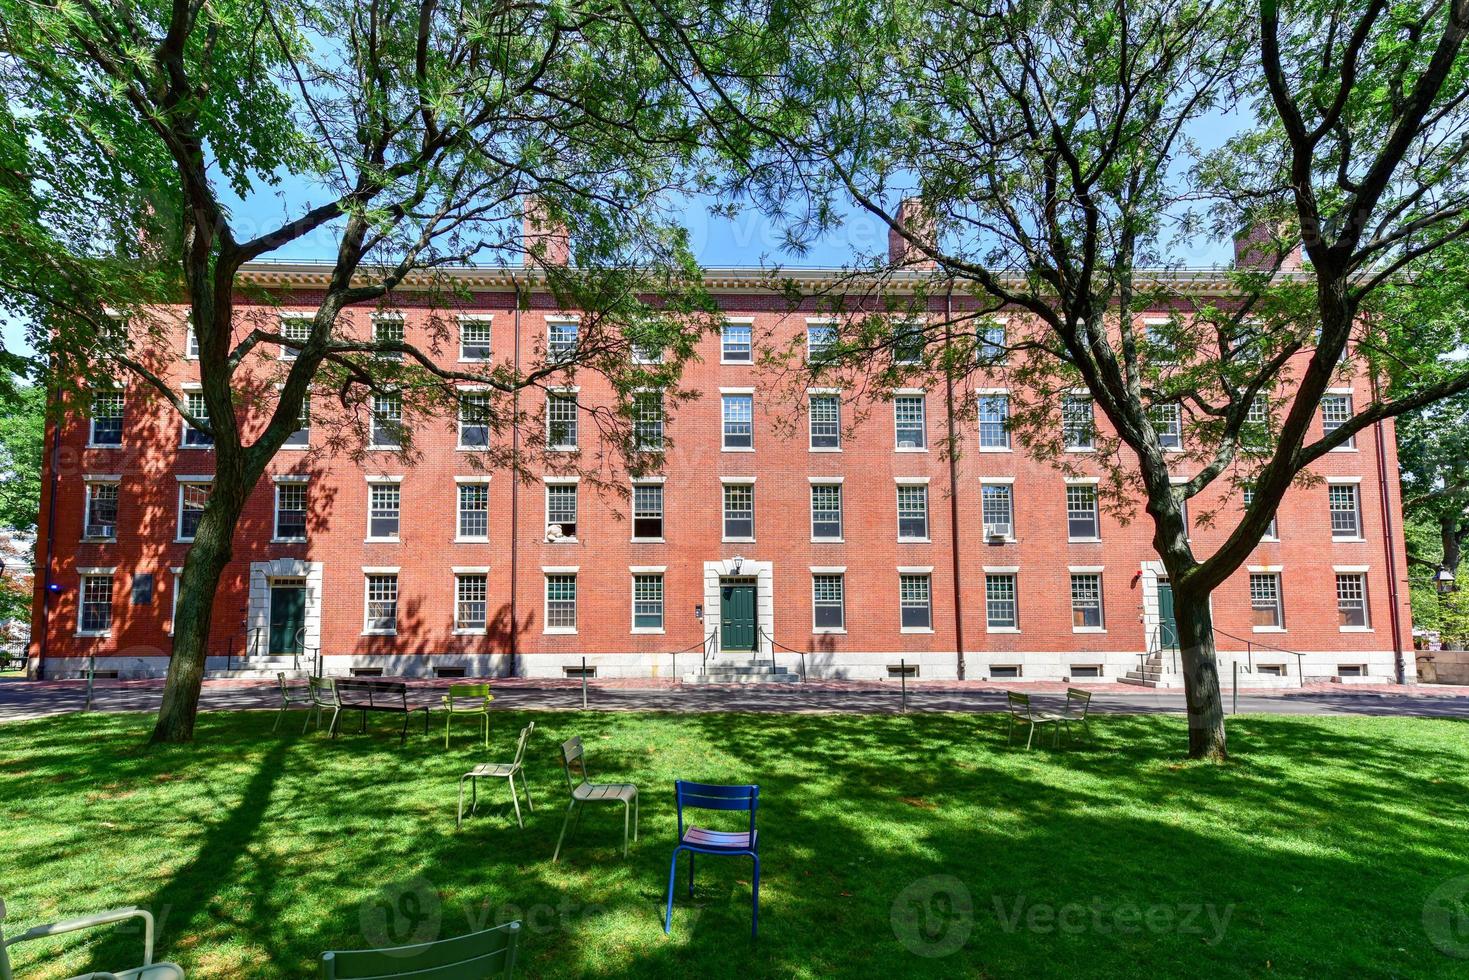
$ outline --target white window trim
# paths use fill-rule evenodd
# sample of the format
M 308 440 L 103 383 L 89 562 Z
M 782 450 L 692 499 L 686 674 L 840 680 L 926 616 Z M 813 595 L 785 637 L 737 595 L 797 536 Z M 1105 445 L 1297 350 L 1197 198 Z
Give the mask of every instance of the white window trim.
M 1324 482 L 1329 486 L 1338 485 L 1355 485 L 1359 488 L 1356 497 L 1356 519 L 1359 534 L 1352 536 L 1337 536 L 1332 529 L 1328 526 L 1328 530 L 1331 534 L 1330 539 L 1333 543 L 1363 543 L 1367 540 L 1365 536 L 1365 509 L 1363 505 L 1363 497 L 1360 487 L 1362 476 L 1332 476 L 1324 478 Z M 1328 497 L 1328 524 L 1329 526 L 1331 513 Z
M 175 634 L 178 600 L 180 592 L 181 575 L 184 569 L 180 566 L 174 566 L 169 569 L 172 574 L 172 595 L 169 622 L 166 634 L 171 637 Z
M 902 543 L 931 543 L 933 513 L 929 494 L 925 493 L 925 529 L 928 533 L 921 537 L 905 537 L 901 530 L 901 513 L 897 510 L 898 500 L 897 488 L 905 486 L 922 486 L 927 487 L 930 481 L 929 477 L 894 477 L 895 485 L 895 513 L 897 528 L 897 542 Z
M 573 575 L 578 577 L 574 610 L 578 626 L 568 627 L 554 627 L 543 625 L 543 630 L 543 635 L 577 635 L 580 620 L 579 609 L 580 593 L 579 566 L 542 566 L 543 580 L 543 624 L 549 621 L 549 598 L 548 577 L 552 575 Z
M 176 506 L 175 543 L 192 543 L 196 537 L 185 538 L 181 536 L 184 495 L 186 486 L 201 485 L 208 485 L 212 494 L 213 476 L 195 476 L 179 475 L 176 479 L 178 486 Z
M 819 566 L 811 566 L 812 581 L 810 590 L 812 631 L 813 635 L 843 635 L 847 634 L 846 623 L 846 585 L 845 580 L 846 566 L 827 567 Z M 842 627 L 819 627 L 815 625 L 816 613 L 815 579 L 817 575 L 834 576 L 840 576 L 842 580 L 841 603 Z M 933 602 L 930 594 L 930 608 Z
M 844 492 L 839 492 L 838 499 L 839 504 L 838 515 L 842 530 L 842 534 L 836 537 L 819 537 L 814 534 L 815 513 L 808 495 L 808 517 L 812 526 L 812 531 L 810 538 L 810 543 L 845 543 L 846 517 L 846 502 Z M 822 486 L 835 486 L 840 489 L 843 485 L 845 479 L 840 476 L 834 477 L 808 477 L 808 482 L 811 487 Z
M 288 321 L 309 323 L 314 320 L 315 314 L 311 312 L 301 311 L 282 311 L 277 315 L 281 325 L 281 334 L 285 334 L 284 324 Z M 290 362 L 295 361 L 298 357 L 298 352 L 294 349 L 278 344 L 277 356 L 280 360 Z
M 721 477 L 721 515 L 720 519 L 721 535 L 721 542 L 730 543 L 753 543 L 757 540 L 754 535 L 747 537 L 731 537 L 723 535 L 727 516 L 724 498 L 724 487 L 731 485 L 747 485 L 752 486 L 756 483 L 756 479 L 753 475 L 746 477 Z M 751 518 L 752 532 L 754 528 L 753 514 L 754 510 L 753 492 L 752 492 L 751 509 Z
M 450 569 L 453 580 L 452 600 L 453 604 L 453 625 L 450 635 L 467 636 L 487 635 L 490 616 L 489 605 L 489 585 L 488 578 L 490 571 L 490 566 L 454 566 Z M 459 578 L 464 577 L 477 577 L 483 575 L 486 579 L 486 618 L 485 625 L 481 627 L 469 627 L 461 626 L 458 619 L 459 607 Z
M 1017 624 L 1019 620 L 1019 583 L 1020 565 L 1008 565 L 1006 566 L 981 566 L 983 576 L 994 575 L 1006 575 L 1015 577 L 1015 614 Z M 986 587 L 982 579 L 981 584 L 982 602 L 986 603 L 986 633 L 991 634 L 1016 635 L 1021 634 L 1022 630 L 1019 626 L 1009 627 L 1002 627 L 990 626 L 988 620 L 987 591 L 983 591 Z
M 186 441 L 187 432 L 192 428 L 187 420 L 181 417 L 180 423 L 178 449 L 182 450 L 195 451 L 213 451 L 215 447 L 212 443 L 207 445 L 189 445 Z M 193 393 L 202 393 L 202 384 L 190 382 L 180 385 L 180 393 L 187 408 L 188 396 Z
M 489 539 L 489 523 L 487 514 L 486 529 L 486 534 L 478 536 L 465 536 L 460 533 L 462 511 L 459 488 L 463 486 L 483 486 L 488 488 L 491 483 L 491 475 L 456 475 L 454 479 L 455 489 L 454 497 L 455 507 L 454 517 L 455 525 L 454 543 L 487 543 Z M 486 503 L 488 511 L 488 491 L 486 491 Z
M 756 319 L 752 316 L 723 317 L 719 334 L 720 364 L 753 366 L 755 360 L 754 325 Z M 725 350 L 723 332 L 723 327 L 730 324 L 750 327 L 750 355 L 748 359 L 740 359 L 730 360 L 725 358 Z
M 665 534 L 658 537 L 639 537 L 634 533 L 630 538 L 630 543 L 665 543 L 667 518 L 666 509 L 666 494 L 660 512 L 660 520 L 664 526 Z M 667 480 L 665 476 L 637 477 L 630 482 L 633 488 L 633 499 L 638 486 L 664 486 Z M 631 523 L 635 526 L 636 514 L 631 513 Z M 630 499 L 630 506 L 634 500 Z
M 629 630 L 631 635 L 659 635 L 666 634 L 667 609 L 666 566 L 629 566 L 629 601 Z M 636 576 L 655 576 L 664 579 L 660 596 L 660 621 L 665 625 L 658 627 L 640 627 L 636 625 Z
M 85 630 L 81 628 L 84 600 L 85 578 L 100 577 L 112 578 L 116 574 L 117 566 L 111 567 L 80 567 L 75 570 L 78 577 L 78 598 L 75 636 L 92 638 L 101 637 L 110 637 L 112 633 L 111 626 L 103 630 Z M 117 598 L 115 581 L 114 580 L 109 604 L 115 604 Z M 111 615 L 109 615 L 109 625 L 111 622 Z
M 805 359 L 807 364 L 811 363 L 811 349 L 810 340 L 812 327 L 829 326 L 836 328 L 840 326 L 840 319 L 831 317 L 805 317 Z
M 933 622 L 934 610 L 933 581 L 932 583 L 933 566 L 898 566 L 896 570 L 899 576 L 908 575 L 920 575 L 929 577 L 928 604 L 930 627 L 909 627 L 901 625 L 902 604 L 901 597 L 901 582 L 900 580 L 899 611 L 900 634 L 934 634 Z
M 282 485 L 298 485 L 309 486 L 310 478 L 306 475 L 282 474 L 271 477 L 274 486 L 273 495 L 272 534 L 271 543 L 305 543 L 308 539 L 308 535 L 286 538 L 281 537 L 279 527 L 280 505 L 280 489 Z M 309 516 L 309 491 L 308 493 L 308 512 Z
M 580 386 L 552 386 L 546 388 L 546 452 L 573 454 L 581 453 L 580 438 L 581 434 L 580 413 L 581 409 L 579 397 Z M 563 398 L 568 395 L 572 397 L 574 409 L 574 424 L 576 439 L 574 444 L 566 446 L 552 445 L 551 440 L 551 421 L 550 408 L 553 398 Z
M 543 521 L 542 526 L 544 539 L 544 529 L 550 527 L 552 523 L 549 510 L 550 500 L 549 487 L 554 486 L 577 486 L 580 481 L 580 476 L 542 476 L 542 482 L 547 489 L 544 495 Z M 576 535 L 564 536 L 553 542 L 545 539 L 545 544 L 574 544 L 579 542 Z M 576 502 L 576 523 L 580 525 L 582 514 L 582 502 L 578 491 Z
M 91 403 L 89 401 L 88 416 L 88 432 L 86 448 L 114 449 L 121 448 L 123 442 L 120 438 L 119 443 L 100 444 L 95 441 L 95 424 L 96 420 L 92 413 Z M 122 395 L 123 406 L 121 418 L 126 421 L 126 391 L 122 388 L 99 388 L 91 390 L 90 394 L 93 399 L 98 395 Z
M 894 452 L 901 453 L 929 453 L 927 433 L 928 414 L 926 397 L 927 391 L 923 388 L 895 388 L 891 393 L 891 400 L 894 410 L 893 420 L 894 424 Z M 900 446 L 898 438 L 897 399 L 906 396 L 918 396 L 922 398 L 923 412 L 923 432 L 924 446 L 906 447 Z
M 489 356 L 484 358 L 467 358 L 464 354 L 464 343 L 463 326 L 466 322 L 473 323 L 483 323 L 490 324 L 491 330 L 491 342 L 493 342 L 493 325 L 494 313 L 462 313 L 457 316 L 457 322 L 460 328 L 459 335 L 459 348 L 458 359 L 459 363 L 488 363 L 493 360 L 493 349 Z
M 91 499 L 94 485 L 113 485 L 118 487 L 118 503 L 120 508 L 121 499 L 120 490 L 121 474 L 102 475 L 96 474 L 88 474 L 83 476 L 84 488 L 84 505 L 81 541 L 88 543 L 117 543 L 117 523 L 113 525 L 113 535 L 105 538 L 89 536 L 86 531 L 89 524 Z
M 1014 452 L 1012 433 L 1006 430 L 1007 445 L 1003 446 L 985 446 L 980 443 L 978 434 L 981 421 L 979 417 L 979 409 L 976 404 L 976 428 L 975 449 L 981 453 L 994 453 L 998 454 Z M 1011 391 L 1005 387 L 976 388 L 973 393 L 976 398 L 984 397 L 1003 396 L 1007 399 L 1007 418 L 1008 416 L 1008 404 Z
M 720 400 L 720 451 L 726 453 L 755 453 L 754 440 L 754 423 L 755 419 L 754 398 L 755 391 L 754 387 L 740 386 L 742 387 L 723 387 L 719 388 Z M 725 426 L 726 422 L 723 399 L 725 395 L 738 396 L 748 396 L 751 400 L 750 439 L 751 445 L 747 447 L 733 447 L 725 445 Z
M 1071 629 L 1073 634 L 1107 634 L 1104 583 L 1105 579 L 1103 566 L 1068 566 L 1068 591 L 1070 587 L 1070 574 L 1083 574 L 1096 575 L 1098 579 L 1098 609 L 1102 622 L 1101 626 L 1077 626 L 1073 624 Z M 1074 596 L 1069 596 L 1071 603 L 1071 612 L 1075 612 Z
M 1356 411 L 1356 401 L 1354 388 L 1349 387 L 1330 387 L 1323 392 L 1323 396 L 1346 396 L 1350 399 L 1349 404 L 1354 418 Z M 1336 453 L 1354 453 L 1359 451 L 1356 442 L 1358 433 L 1354 433 L 1350 438 L 1349 442 L 1343 445 L 1335 447 L 1327 452 Z
M 362 636 L 391 636 L 397 634 L 397 607 L 401 602 L 401 579 L 395 582 L 395 625 L 393 629 L 369 629 L 367 625 L 368 621 L 368 606 L 370 599 L 369 576 L 378 575 L 391 575 L 399 578 L 399 566 L 363 566 L 361 570 L 363 578 Z
M 371 501 L 371 485 L 401 485 L 403 481 L 403 475 L 386 476 L 382 475 L 367 475 L 365 481 L 369 486 L 365 511 L 366 535 L 364 539 L 365 543 L 399 543 L 401 539 L 402 517 L 402 493 L 400 487 L 399 494 L 399 534 L 389 537 L 375 537 L 371 535 L 372 514 Z

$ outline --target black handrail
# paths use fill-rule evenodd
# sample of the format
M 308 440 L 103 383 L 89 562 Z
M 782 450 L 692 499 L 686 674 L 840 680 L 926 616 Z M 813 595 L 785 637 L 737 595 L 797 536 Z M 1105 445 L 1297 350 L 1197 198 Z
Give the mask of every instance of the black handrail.
M 1297 657 L 1298 686 L 1304 687 L 1303 654 L 1267 643 L 1244 638 L 1218 629 L 1213 629 L 1215 635 L 1229 638 L 1245 644 L 1249 669 L 1253 674 L 1253 648 L 1258 647 Z
M 792 648 L 778 642 L 760 627 L 759 632 L 771 645 L 772 661 L 772 669 L 777 668 L 774 649 L 779 648 L 799 655 L 801 659 L 801 675 L 802 683 L 807 683 L 806 655 L 807 651 Z

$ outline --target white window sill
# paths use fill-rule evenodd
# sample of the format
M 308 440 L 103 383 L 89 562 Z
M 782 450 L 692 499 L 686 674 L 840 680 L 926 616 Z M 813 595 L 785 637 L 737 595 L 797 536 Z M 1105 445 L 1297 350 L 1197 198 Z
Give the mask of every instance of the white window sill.
M 817 627 L 812 630 L 812 634 L 825 635 L 845 635 L 847 632 L 845 628 L 829 627 Z
M 1078 538 L 1068 537 L 1068 543 L 1101 543 L 1101 537 L 1080 537 Z
M 452 635 L 461 636 L 476 636 L 487 635 L 487 629 L 482 626 L 477 628 L 456 628 L 452 630 Z
M 1354 453 L 1358 451 L 1356 446 L 1352 444 L 1347 444 L 1342 446 L 1336 447 L 1328 451 L 1330 453 L 1345 453 L 1349 452 Z
M 738 365 L 749 366 L 753 364 L 753 358 L 735 359 L 728 359 L 722 356 L 719 362 L 722 365 Z
M 810 453 L 839 453 L 843 450 L 840 446 L 834 447 L 817 447 L 813 446 L 808 448 Z
M 308 451 L 311 447 L 307 444 L 283 444 L 280 448 L 281 451 Z
M 978 451 L 982 453 L 1013 453 L 1013 448 L 1009 446 L 978 446 Z
M 813 537 L 809 538 L 812 543 L 834 544 L 845 544 L 845 539 L 841 537 Z
M 1181 446 L 1169 446 L 1165 445 L 1161 447 L 1165 453 L 1180 453 L 1184 452 L 1184 448 Z
M 490 446 L 476 446 L 456 445 L 456 452 L 465 452 L 484 453 L 490 451 Z
M 116 537 L 91 537 L 85 536 L 81 538 L 81 542 L 85 544 L 114 544 L 118 541 Z
M 273 537 L 270 542 L 273 544 L 306 544 L 308 539 L 304 537 L 296 538 L 285 538 Z
M 730 453 L 752 453 L 755 451 L 753 446 L 747 447 L 737 447 L 721 446 L 721 452 Z
M 921 447 L 895 447 L 893 452 L 902 453 L 926 453 L 930 450 L 925 446 Z
M 991 634 L 996 634 L 1017 635 L 1021 633 L 1020 627 L 997 627 L 987 626 L 986 631 Z
M 370 445 L 366 447 L 366 451 L 373 452 L 395 452 L 400 451 L 402 447 L 399 445 Z
M 630 633 L 636 635 L 662 635 L 666 633 L 666 629 L 659 627 L 631 627 Z
M 365 636 L 393 636 L 397 634 L 396 628 L 392 630 L 363 630 L 360 635 Z
M 1283 633 L 1287 632 L 1286 628 L 1275 626 L 1252 626 L 1252 633 Z
M 453 539 L 455 543 L 488 543 L 490 539 L 486 536 L 472 537 L 465 537 L 457 536 Z
M 400 538 L 395 536 L 396 537 L 368 537 L 364 539 L 364 543 L 401 543 Z
M 630 539 L 630 543 L 641 544 L 662 544 L 667 542 L 663 537 L 652 538 L 642 537 L 634 537 Z
M 1073 634 L 1105 634 L 1107 631 L 1105 627 L 1079 627 L 1073 626 L 1072 630 Z
M 111 636 L 111 629 L 99 631 L 86 631 L 80 630 L 76 631 L 74 635 L 79 638 L 107 638 Z
M 983 537 L 986 544 L 995 545 L 1004 545 L 1017 543 L 1017 539 L 1013 536 L 1003 537 L 985 534 Z
M 1371 633 L 1376 632 L 1374 628 L 1370 626 L 1340 626 L 1339 631 L 1343 633 Z
M 183 450 L 214 451 L 214 446 L 210 445 L 196 445 L 180 444 L 179 449 Z
M 756 539 L 753 537 L 722 537 L 721 540 L 724 543 L 754 543 Z
M 901 544 L 931 544 L 931 538 L 927 537 L 900 537 L 896 540 Z
M 576 627 L 548 627 L 543 630 L 543 635 L 576 635 L 577 631 Z
M 1088 454 L 1097 452 L 1095 446 L 1081 447 L 1068 447 L 1063 448 L 1066 453 Z
M 1365 543 L 1366 539 L 1362 536 L 1342 537 L 1333 536 L 1332 541 L 1336 543 Z
M 900 627 L 900 633 L 905 634 L 934 634 L 933 627 Z
M 575 544 L 579 543 L 577 537 L 573 536 L 565 536 L 553 540 L 551 539 L 546 539 L 545 543 L 553 545 L 570 544 Z
M 122 443 L 112 444 L 103 444 L 88 442 L 85 447 L 88 449 L 118 449 L 122 448 Z
M 196 538 L 190 538 L 176 537 L 173 543 L 180 544 L 193 544 Z
M 1259 543 L 1264 544 L 1275 544 L 1280 542 L 1280 538 L 1277 536 L 1267 536 L 1260 539 Z
M 482 364 L 491 362 L 493 358 L 465 357 L 461 355 L 458 359 L 458 363 L 465 364 Z

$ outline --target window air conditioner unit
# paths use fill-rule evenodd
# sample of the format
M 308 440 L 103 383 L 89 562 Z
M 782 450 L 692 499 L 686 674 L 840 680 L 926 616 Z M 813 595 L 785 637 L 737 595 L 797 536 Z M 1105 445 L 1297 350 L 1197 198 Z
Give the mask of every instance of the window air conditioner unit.
M 898 444 L 900 448 L 916 448 L 916 442 L 912 440 L 900 440 Z
M 86 537 L 97 539 L 110 539 L 115 537 L 115 526 L 111 525 L 104 525 L 92 524 L 86 526 Z
M 1012 525 L 1004 523 L 990 524 L 986 526 L 986 536 L 993 540 L 1006 540 L 1012 536 Z

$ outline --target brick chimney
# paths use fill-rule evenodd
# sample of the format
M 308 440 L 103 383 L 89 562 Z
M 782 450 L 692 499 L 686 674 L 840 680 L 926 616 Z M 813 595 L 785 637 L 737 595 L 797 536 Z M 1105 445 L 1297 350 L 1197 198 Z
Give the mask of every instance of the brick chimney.
M 910 234 L 929 244 L 936 244 L 936 224 L 933 214 L 917 196 L 901 200 L 896 217 L 897 223 L 908 230 Z M 936 268 L 936 262 L 891 226 L 888 233 L 889 260 L 890 266 L 929 270 Z
M 1274 268 L 1278 253 L 1279 226 L 1273 227 L 1265 222 L 1249 226 L 1235 235 L 1234 242 L 1235 268 L 1241 270 L 1269 271 Z M 1298 241 L 1280 260 L 1279 272 L 1294 272 L 1302 269 L 1302 248 Z
M 524 265 L 529 267 L 535 264 L 565 266 L 569 263 L 569 234 L 565 226 L 546 215 L 544 206 L 535 195 L 527 195 L 525 199 L 523 223 Z

